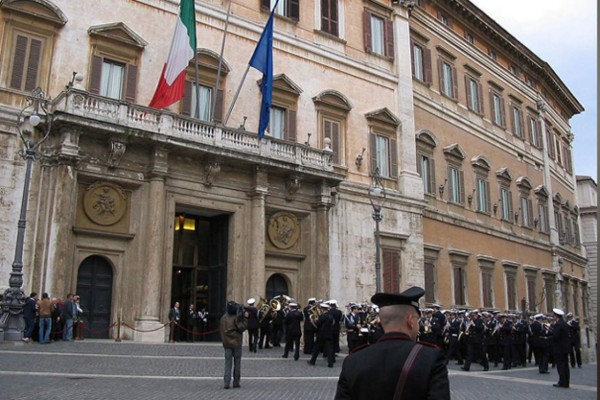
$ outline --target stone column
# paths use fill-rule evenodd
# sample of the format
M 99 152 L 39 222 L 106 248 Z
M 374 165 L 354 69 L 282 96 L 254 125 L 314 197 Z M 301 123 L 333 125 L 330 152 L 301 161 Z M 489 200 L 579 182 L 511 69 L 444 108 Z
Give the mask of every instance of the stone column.
M 164 148 L 156 147 L 152 156 L 151 173 L 147 201 L 147 228 L 145 248 L 146 252 L 145 264 L 140 272 L 141 295 L 140 302 L 141 310 L 135 324 L 134 340 L 145 342 L 163 342 L 165 338 L 164 330 L 160 329 L 152 332 L 139 332 L 152 330 L 158 328 L 162 325 L 160 311 L 161 294 L 163 290 L 163 276 L 165 232 L 165 209 L 166 205 L 165 176 L 168 170 L 168 153 Z
M 311 276 L 312 285 L 312 293 L 317 293 L 325 298 L 329 298 L 331 294 L 330 280 L 332 272 L 329 257 L 329 240 L 330 234 L 328 212 L 331 205 L 331 189 L 326 182 L 322 182 L 318 199 L 315 207 L 316 211 L 316 220 L 315 261 Z
M 260 167 L 256 167 L 254 179 L 255 177 L 254 187 L 251 194 L 252 198 L 251 203 L 251 224 L 249 228 L 249 247 L 250 261 L 247 272 L 248 276 L 247 293 L 243 293 L 248 297 L 265 296 L 265 237 L 266 233 L 265 212 L 265 197 L 268 192 L 268 173 Z

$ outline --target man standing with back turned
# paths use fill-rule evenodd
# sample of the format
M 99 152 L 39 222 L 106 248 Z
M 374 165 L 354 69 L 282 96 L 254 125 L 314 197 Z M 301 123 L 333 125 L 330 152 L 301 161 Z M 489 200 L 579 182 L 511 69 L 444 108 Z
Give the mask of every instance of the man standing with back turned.
M 344 361 L 337 386 L 336 399 L 420 400 L 425 399 L 445 400 L 450 398 L 448 374 L 443 351 L 438 348 L 416 343 L 420 317 L 418 300 L 426 293 L 421 287 L 413 287 L 399 294 L 377 293 L 371 298 L 371 302 L 379 306 L 381 324 L 385 334 L 373 345 L 349 355 Z

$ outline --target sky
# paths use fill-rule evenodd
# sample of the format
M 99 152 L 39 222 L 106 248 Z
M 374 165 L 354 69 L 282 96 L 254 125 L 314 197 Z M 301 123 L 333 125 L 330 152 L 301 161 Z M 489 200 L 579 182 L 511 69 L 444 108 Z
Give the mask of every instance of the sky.
M 579 175 L 592 176 L 597 183 L 597 25 L 597 0 L 470 0 L 479 8 L 543 60 L 549 63 L 552 68 L 582 105 L 585 111 L 573 117 L 570 122 L 575 138 L 573 144 L 573 157 L 575 173 Z

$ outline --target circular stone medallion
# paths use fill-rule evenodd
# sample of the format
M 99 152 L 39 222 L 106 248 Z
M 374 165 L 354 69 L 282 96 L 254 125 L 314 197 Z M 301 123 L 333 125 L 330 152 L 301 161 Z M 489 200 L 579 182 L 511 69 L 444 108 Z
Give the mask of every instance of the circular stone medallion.
M 126 196 L 120 188 L 110 183 L 95 183 L 86 190 L 83 201 L 83 206 L 85 213 L 91 221 L 99 225 L 108 226 L 116 224 L 123 216 L 126 210 Z
M 283 211 L 282 212 L 278 212 L 271 216 L 269 220 L 268 231 L 268 237 L 275 247 L 282 249 L 288 249 L 294 246 L 298 241 L 300 234 L 300 226 L 298 218 L 293 213 Z

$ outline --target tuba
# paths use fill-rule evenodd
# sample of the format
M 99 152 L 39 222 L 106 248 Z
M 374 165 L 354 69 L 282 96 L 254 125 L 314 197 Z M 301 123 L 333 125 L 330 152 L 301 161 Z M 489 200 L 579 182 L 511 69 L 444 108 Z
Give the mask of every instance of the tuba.
M 321 314 L 320 302 L 317 302 L 313 305 L 312 305 L 308 311 L 310 322 L 313 326 L 313 327 L 317 328 L 316 324 Z

